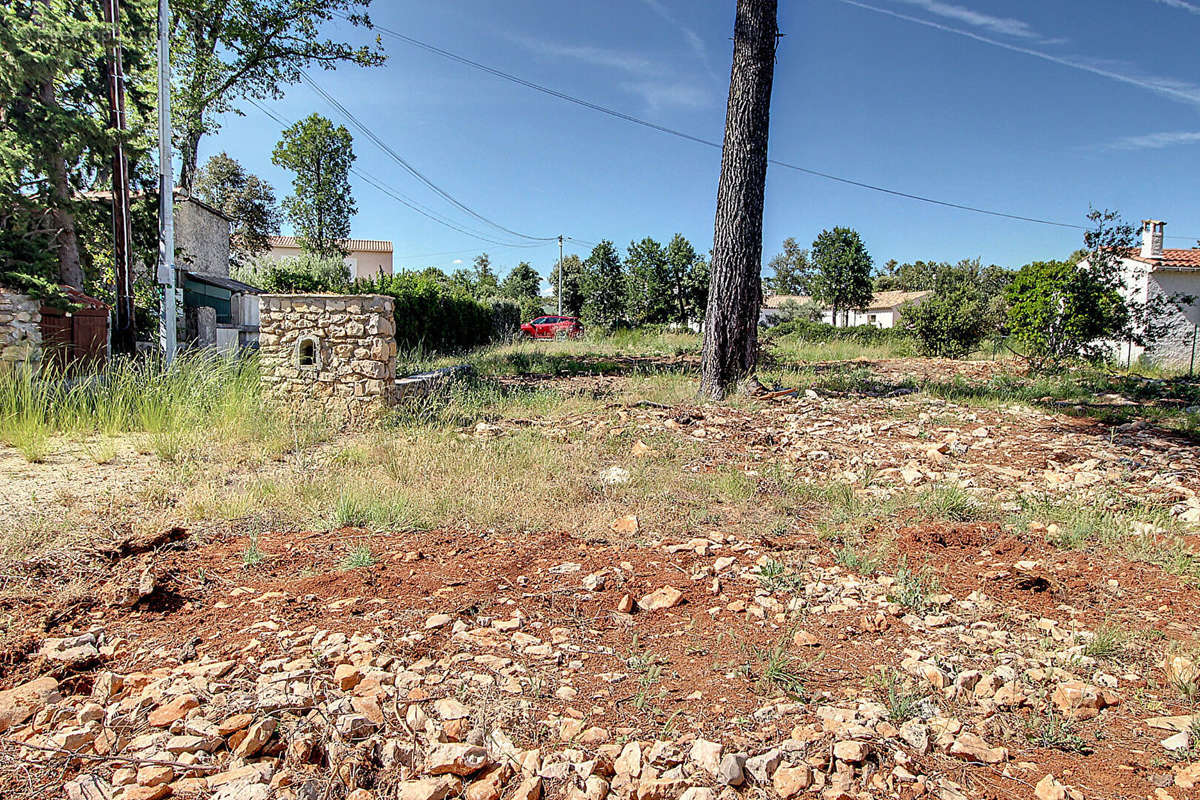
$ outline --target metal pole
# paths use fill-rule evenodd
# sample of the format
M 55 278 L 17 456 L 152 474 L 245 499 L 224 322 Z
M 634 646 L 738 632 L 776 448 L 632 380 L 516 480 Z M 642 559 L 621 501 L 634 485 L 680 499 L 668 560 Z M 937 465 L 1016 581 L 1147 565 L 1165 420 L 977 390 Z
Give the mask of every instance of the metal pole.
M 159 0 L 158 32 L 159 36 L 158 60 L 159 146 L 160 174 L 160 234 L 159 238 L 158 283 L 162 286 L 163 298 L 160 320 L 160 342 L 165 363 L 174 361 L 177 343 L 176 278 L 174 254 L 173 183 L 170 107 L 170 80 L 169 13 L 168 0 Z
M 1197 338 L 1197 334 L 1200 329 L 1200 324 L 1194 324 L 1193 339 L 1189 369 L 1189 377 L 1194 376 L 1194 369 L 1196 353 Z
M 124 79 L 119 30 L 119 0 L 105 0 L 103 8 L 104 18 L 110 29 L 111 45 L 107 67 L 110 99 L 110 126 L 114 132 L 112 191 L 115 316 L 112 345 L 117 353 L 131 354 L 135 351 L 134 309 L 131 260 L 132 239 L 130 209 L 128 163 L 123 150 L 123 138 L 126 127 Z
M 557 289 L 558 301 L 558 306 L 557 313 L 561 316 L 563 312 L 563 246 L 563 236 L 559 234 L 558 239 L 560 254 L 558 265 L 558 285 Z

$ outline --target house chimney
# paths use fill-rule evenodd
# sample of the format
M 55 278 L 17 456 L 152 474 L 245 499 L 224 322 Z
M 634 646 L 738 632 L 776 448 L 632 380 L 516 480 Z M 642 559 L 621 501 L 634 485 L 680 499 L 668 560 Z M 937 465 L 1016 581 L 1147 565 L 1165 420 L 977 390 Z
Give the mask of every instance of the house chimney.
M 1165 222 L 1159 220 L 1145 219 L 1142 224 L 1142 244 L 1140 254 L 1142 258 L 1150 258 L 1161 259 L 1163 255 L 1164 230 Z

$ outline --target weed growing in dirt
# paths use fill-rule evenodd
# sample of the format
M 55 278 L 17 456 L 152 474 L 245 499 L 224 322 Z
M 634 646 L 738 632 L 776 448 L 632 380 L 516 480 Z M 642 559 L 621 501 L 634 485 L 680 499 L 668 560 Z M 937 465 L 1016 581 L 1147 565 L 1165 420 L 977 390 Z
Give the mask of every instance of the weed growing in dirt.
M 365 544 L 361 544 L 354 547 L 342 560 L 339 565 L 342 570 L 370 567 L 375 565 L 376 560 L 369 546 Z
M 757 683 L 757 690 L 763 694 L 770 694 L 777 691 L 794 698 L 800 698 L 804 696 L 803 680 L 801 674 L 803 667 L 791 652 L 791 632 L 787 631 L 769 648 L 754 648 L 754 656 L 761 666 L 761 673 Z
M 792 571 L 788 565 L 781 561 L 774 559 L 768 559 L 758 568 L 757 577 L 759 584 L 763 591 L 770 593 L 782 591 L 795 591 L 803 582 L 800 576 Z
M 86 450 L 89 458 L 96 464 L 106 464 L 112 462 L 116 457 L 117 452 L 115 443 L 110 438 L 103 438 L 87 445 Z
M 1105 624 L 1096 629 L 1092 638 L 1088 640 L 1083 649 L 1082 654 L 1099 660 L 1116 660 L 1124 649 L 1126 643 L 1130 637 L 1125 630 L 1115 625 Z
M 895 572 L 894 581 L 888 595 L 888 600 L 915 611 L 922 611 L 928 604 L 928 595 L 937 592 L 941 586 L 938 580 L 926 567 L 916 571 L 909 567 L 906 555 L 901 557 Z
M 260 547 L 257 534 L 252 534 L 248 545 L 243 551 L 241 557 L 243 567 L 248 568 L 252 568 L 258 566 L 266 560 L 266 555 Z
M 925 519 L 937 521 L 962 522 L 969 522 L 988 518 L 988 507 L 959 486 L 943 485 L 925 489 L 918 494 L 914 502 L 915 510 Z
M 851 571 L 864 576 L 874 575 L 879 566 L 879 560 L 876 555 L 859 547 L 848 544 L 834 549 L 833 553 L 836 563 Z
M 1034 713 L 1025 719 L 1025 735 L 1029 742 L 1035 746 L 1060 750 L 1064 752 L 1088 755 L 1093 751 L 1082 738 L 1074 732 L 1074 723 L 1052 712 L 1046 714 Z
M 868 686 L 873 689 L 888 710 L 889 719 L 900 724 L 919 715 L 921 705 L 927 696 L 926 694 L 911 690 L 910 682 L 906 681 L 903 675 L 893 668 L 882 667 L 877 675 L 868 676 Z

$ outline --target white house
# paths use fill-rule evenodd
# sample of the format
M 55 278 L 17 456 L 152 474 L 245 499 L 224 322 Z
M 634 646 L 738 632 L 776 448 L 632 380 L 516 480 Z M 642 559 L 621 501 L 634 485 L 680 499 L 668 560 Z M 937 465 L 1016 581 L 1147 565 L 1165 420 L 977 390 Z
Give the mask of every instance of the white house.
M 904 306 L 922 301 L 932 293 L 928 291 L 885 291 L 876 293 L 866 309 L 840 312 L 836 325 L 843 326 L 871 325 L 881 328 L 892 328 L 898 324 Z M 760 311 L 760 324 L 768 325 L 785 318 L 789 307 L 802 305 L 812 302 L 812 297 L 797 295 L 774 295 L 766 298 Z M 821 321 L 827 324 L 834 324 L 833 309 L 823 308 L 821 314 Z
M 338 242 L 347 253 L 344 259 L 351 280 L 359 278 L 372 278 L 381 275 L 393 275 L 393 247 L 391 241 L 348 239 Z M 267 257 L 278 260 L 298 256 L 303 252 L 295 236 L 270 236 L 269 240 L 270 248 Z
M 1114 358 L 1124 363 L 1132 362 L 1142 356 L 1159 365 L 1180 368 L 1188 368 L 1194 353 L 1200 364 L 1200 343 L 1196 342 L 1200 319 L 1200 248 L 1184 249 L 1164 249 L 1164 221 L 1149 219 L 1143 221 L 1141 247 L 1130 251 L 1122 260 L 1122 271 L 1128 299 L 1143 303 L 1154 297 L 1191 296 L 1194 300 L 1190 304 L 1170 305 L 1165 321 L 1167 329 L 1166 335 L 1146 349 L 1130 342 L 1110 342 Z

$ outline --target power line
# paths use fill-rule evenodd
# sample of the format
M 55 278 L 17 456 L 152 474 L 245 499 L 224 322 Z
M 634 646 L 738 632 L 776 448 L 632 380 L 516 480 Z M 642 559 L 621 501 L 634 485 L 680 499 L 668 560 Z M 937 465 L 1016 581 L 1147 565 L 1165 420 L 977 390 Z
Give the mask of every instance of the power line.
M 372 27 L 405 43 L 548 95 L 637 125 L 713 148 L 722 149 L 722 143 L 700 137 L 646 120 L 624 112 L 528 80 L 406 35 L 374 22 Z M 1086 226 L 981 208 L 902 191 L 847 178 L 769 157 L 769 163 L 784 168 L 832 181 L 894 196 L 985 215 L 1038 224 L 1087 231 Z M 1184 236 L 1172 236 L 1166 238 L 1194 240 L 1198 237 Z
M 339 101 L 315 82 L 307 73 L 301 72 L 301 78 L 324 99 L 344 116 L 382 150 L 412 175 L 432 190 L 473 217 L 504 232 L 517 237 L 534 241 L 556 241 L 558 237 L 542 237 L 525 234 L 506 227 L 477 212 L 440 187 L 387 144 L 363 122 Z
M 370 185 L 403 205 L 435 222 L 456 231 L 493 245 L 505 247 L 535 247 L 549 244 L 505 243 L 460 226 L 395 189 L 352 166 L 349 171 Z M 252 98 L 246 98 L 250 103 L 276 122 L 286 127 L 292 123 L 276 114 Z

